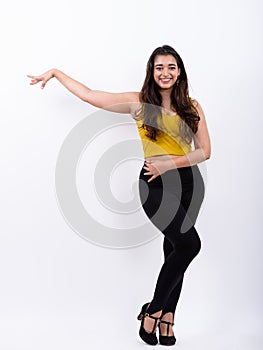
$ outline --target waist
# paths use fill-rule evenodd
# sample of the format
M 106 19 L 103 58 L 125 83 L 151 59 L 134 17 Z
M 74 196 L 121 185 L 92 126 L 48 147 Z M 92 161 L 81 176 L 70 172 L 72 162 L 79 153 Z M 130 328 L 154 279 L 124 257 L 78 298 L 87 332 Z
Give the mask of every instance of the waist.
M 143 165 L 140 171 L 139 178 L 140 179 L 146 182 L 148 186 L 161 186 L 165 185 L 167 189 L 173 190 L 179 186 L 185 186 L 189 189 L 193 185 L 194 179 L 197 179 L 202 176 L 199 169 L 197 165 L 188 166 L 184 167 L 176 168 L 168 170 L 155 178 L 155 179 L 148 183 L 148 181 L 151 176 L 145 174 L 146 170 L 145 170 Z
M 145 160 L 159 160 L 163 161 L 171 159 L 174 157 L 180 157 L 184 155 L 170 154 L 163 154 L 161 155 L 157 155 L 145 157 Z

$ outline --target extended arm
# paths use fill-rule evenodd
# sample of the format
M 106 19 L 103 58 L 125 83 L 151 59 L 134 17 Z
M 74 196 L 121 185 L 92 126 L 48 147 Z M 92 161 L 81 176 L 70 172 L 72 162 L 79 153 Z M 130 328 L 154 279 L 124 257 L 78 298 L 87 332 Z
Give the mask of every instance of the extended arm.
M 113 93 L 95 90 L 91 89 L 57 69 L 52 69 L 39 76 L 28 75 L 31 80 L 30 86 L 36 84 L 42 81 L 41 88 L 43 89 L 48 81 L 52 78 L 56 78 L 61 84 L 73 94 L 82 100 L 96 107 L 102 108 L 111 111 L 121 113 L 130 113 L 135 108 L 134 105 L 139 102 L 139 96 L 138 92 L 133 92 Z

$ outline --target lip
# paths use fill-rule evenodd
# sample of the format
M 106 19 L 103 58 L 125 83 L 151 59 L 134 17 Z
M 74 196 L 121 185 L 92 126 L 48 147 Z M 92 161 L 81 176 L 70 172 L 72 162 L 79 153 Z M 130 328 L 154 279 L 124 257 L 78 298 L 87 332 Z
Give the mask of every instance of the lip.
M 168 83 L 173 79 L 171 78 L 161 78 L 160 81 L 164 83 Z

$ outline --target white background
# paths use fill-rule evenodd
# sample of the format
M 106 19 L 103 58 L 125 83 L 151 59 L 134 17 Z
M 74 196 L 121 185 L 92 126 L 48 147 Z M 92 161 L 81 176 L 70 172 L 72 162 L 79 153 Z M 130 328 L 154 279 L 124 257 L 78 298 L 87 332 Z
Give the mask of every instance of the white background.
M 75 125 L 96 109 L 73 96 L 53 79 L 42 92 L 39 86 L 30 86 L 25 74 L 38 74 L 55 67 L 94 89 L 110 91 L 140 91 L 144 79 L 146 63 L 151 53 L 157 46 L 168 44 L 174 47 L 182 57 L 189 77 L 190 95 L 198 100 L 204 109 L 212 143 L 212 156 L 206 163 L 208 178 L 206 198 L 196 226 L 202 241 L 202 249 L 187 271 L 175 319 L 174 331 L 178 339 L 177 349 L 243 350 L 262 349 L 262 239 L 261 217 L 262 193 L 261 133 L 262 129 L 262 14 L 263 6 L 261 0 L 235 1 L 140 1 L 101 0 L 93 1 L 16 1 L 6 3 L 1 11 L 1 73 L 1 223 L 0 268 L 0 350 L 59 349 L 141 349 L 145 346 L 138 336 L 139 323 L 136 318 L 142 304 L 151 298 L 158 273 L 162 263 L 162 236 L 137 248 L 120 250 L 103 248 L 90 243 L 79 236 L 67 225 L 57 205 L 54 187 L 54 177 L 57 156 L 64 139 Z

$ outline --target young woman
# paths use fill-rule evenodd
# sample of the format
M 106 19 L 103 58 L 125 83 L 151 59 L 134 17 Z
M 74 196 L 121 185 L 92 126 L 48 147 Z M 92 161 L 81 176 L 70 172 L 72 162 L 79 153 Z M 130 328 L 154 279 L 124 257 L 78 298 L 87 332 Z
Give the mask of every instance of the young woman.
M 153 345 L 159 343 L 155 331 L 159 327 L 159 342 L 164 345 L 173 345 L 176 341 L 172 329 L 175 311 L 182 287 L 184 274 L 190 263 L 201 249 L 201 242 L 198 234 L 194 226 L 204 197 L 204 183 L 197 164 L 210 158 L 211 147 L 209 135 L 204 113 L 199 103 L 189 97 L 187 76 L 182 59 L 172 47 L 165 45 L 155 49 L 148 60 L 146 76 L 141 92 L 110 93 L 91 89 L 56 69 L 52 69 L 39 76 L 28 75 L 31 80 L 31 85 L 41 82 L 42 89 L 51 78 L 56 78 L 62 85 L 79 98 L 91 105 L 111 111 L 131 114 L 136 122 L 144 150 L 145 162 L 140 172 L 140 178 L 139 187 L 141 202 L 147 216 L 164 235 L 163 249 L 164 253 L 164 262 L 160 271 L 152 300 L 142 306 L 138 319 L 142 320 L 139 332 L 140 337 L 147 343 Z

